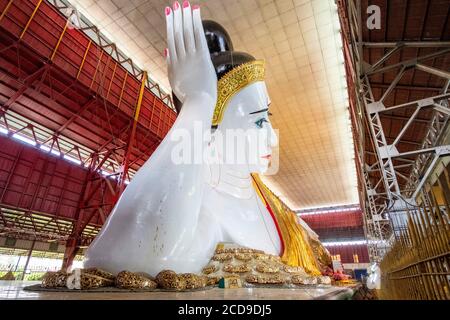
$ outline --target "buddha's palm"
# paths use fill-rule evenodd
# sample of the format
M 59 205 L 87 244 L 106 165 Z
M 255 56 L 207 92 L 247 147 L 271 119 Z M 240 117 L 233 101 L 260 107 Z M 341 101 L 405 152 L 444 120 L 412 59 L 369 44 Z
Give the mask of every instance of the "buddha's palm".
M 190 4 L 185 2 L 183 10 L 179 6 L 175 6 L 173 11 L 166 7 L 167 36 L 168 42 L 168 50 L 166 50 L 166 57 L 168 65 L 169 80 L 172 88 L 178 99 L 183 103 L 192 98 L 199 98 L 196 103 L 205 104 L 202 111 L 206 114 L 212 113 L 215 103 L 217 95 L 217 78 L 212 63 L 206 41 L 202 24 L 199 7 L 195 7 L 191 12 Z

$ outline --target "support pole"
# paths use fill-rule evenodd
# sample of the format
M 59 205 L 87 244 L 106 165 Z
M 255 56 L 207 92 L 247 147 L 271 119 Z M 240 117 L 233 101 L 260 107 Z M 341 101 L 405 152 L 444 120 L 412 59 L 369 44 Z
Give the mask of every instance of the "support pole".
M 50 61 L 53 61 L 57 51 L 59 47 L 65 33 L 67 29 L 68 25 L 68 21 L 67 21 L 60 36 L 56 45 L 54 49 L 50 58 Z
M 96 163 L 99 156 L 95 153 L 89 168 L 89 173 L 87 174 L 80 193 L 80 196 L 74 223 L 71 235 L 66 242 L 66 246 L 62 266 L 62 270 L 68 270 L 71 266 L 74 258 L 77 253 L 80 240 L 79 238 L 82 231 L 80 227 L 81 223 L 82 223 L 81 219 L 83 218 L 82 213 L 82 209 L 85 205 L 85 197 L 92 175 L 96 169 Z
M 6 14 L 13 1 L 14 0 L 10 0 L 9 2 L 0 16 L 0 22 Z
M 363 42 L 362 45 L 367 48 L 392 48 L 401 45 L 405 47 L 419 48 L 442 47 L 450 47 L 450 41 L 412 41 L 410 42 Z
M 442 70 L 418 63 L 417 65 L 416 63 L 416 68 L 419 70 L 435 75 L 439 77 L 445 78 L 449 80 L 450 80 L 450 72 L 449 72 Z
M 79 77 L 83 67 L 88 53 L 91 45 L 92 43 L 92 41 L 89 41 L 89 42 L 84 53 L 83 58 L 78 71 L 77 74 L 76 79 L 78 80 Z
M 128 170 L 130 161 L 130 157 L 133 150 L 134 143 L 137 126 L 144 93 L 145 85 L 147 78 L 147 72 L 143 70 L 141 85 L 137 102 L 131 133 L 130 133 L 126 152 L 123 160 L 122 167 L 122 171 L 119 180 L 117 197 L 119 197 L 124 188 L 126 177 Z
M 31 247 L 28 253 L 27 259 L 25 264 L 24 269 L 21 276 L 21 280 L 24 280 L 25 274 L 28 267 L 28 266 L 32 253 L 33 252 L 36 240 L 33 240 Z
M 26 32 L 30 24 L 39 8 L 43 0 L 39 0 L 39 1 L 33 12 L 23 30 L 19 38 L 22 39 Z

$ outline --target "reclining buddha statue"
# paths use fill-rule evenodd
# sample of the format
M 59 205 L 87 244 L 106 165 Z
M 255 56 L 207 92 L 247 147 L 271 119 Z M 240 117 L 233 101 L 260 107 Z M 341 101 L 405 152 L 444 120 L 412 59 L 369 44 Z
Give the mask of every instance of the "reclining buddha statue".
M 212 21 L 201 21 L 199 6 L 192 6 L 185 0 L 182 9 L 176 1 L 173 8 L 165 8 L 168 46 L 166 53 L 169 79 L 178 111 L 178 116 L 172 128 L 156 150 L 136 174 L 121 196 L 99 234 L 86 252 L 85 267 L 97 267 L 116 273 L 125 270 L 147 273 L 154 276 L 162 270 L 169 269 L 178 273 L 187 272 L 198 273 L 208 263 L 218 243 L 231 243 L 280 256 L 285 264 L 302 267 L 311 274 L 319 275 L 319 264 L 309 240 L 311 230 L 271 192 L 261 181 L 258 175 L 266 172 L 269 166 L 273 147 L 277 146 L 278 140 L 268 117 L 270 101 L 264 80 L 265 76 L 265 63 L 246 53 L 234 51 L 230 37 L 222 26 Z M 220 136 L 227 140 L 226 131 L 249 132 L 241 149 L 245 162 L 209 161 L 174 162 L 174 152 L 179 146 L 180 131 L 192 137 L 196 129 L 211 133 L 210 138 L 194 141 L 189 152 L 198 147 L 205 149 L 219 159 L 226 157 L 216 144 Z M 223 145 L 230 141 L 221 141 Z

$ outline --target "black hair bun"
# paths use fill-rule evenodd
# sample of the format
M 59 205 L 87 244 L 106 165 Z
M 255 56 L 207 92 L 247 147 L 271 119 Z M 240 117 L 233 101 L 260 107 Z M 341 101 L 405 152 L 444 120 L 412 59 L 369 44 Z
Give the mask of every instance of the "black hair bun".
M 234 68 L 245 63 L 256 60 L 252 55 L 242 52 L 238 52 L 234 51 L 233 45 L 230 37 L 225 28 L 215 21 L 209 20 L 203 20 L 202 22 L 206 39 L 212 62 L 215 69 L 218 80 Z M 173 102 L 178 114 L 179 113 L 182 105 L 181 101 L 172 93 Z
M 219 79 L 225 74 L 236 67 L 247 62 L 253 61 L 256 59 L 249 54 L 242 52 L 238 52 L 234 51 L 233 45 L 230 37 L 226 30 L 217 22 L 209 20 L 204 20 L 203 25 L 204 31 L 212 61 L 218 78 Z
M 205 38 L 206 38 L 210 54 L 218 54 L 222 52 L 233 51 L 233 45 L 230 37 L 227 31 L 218 23 L 214 21 L 210 20 L 203 20 L 202 22 L 204 30 Z

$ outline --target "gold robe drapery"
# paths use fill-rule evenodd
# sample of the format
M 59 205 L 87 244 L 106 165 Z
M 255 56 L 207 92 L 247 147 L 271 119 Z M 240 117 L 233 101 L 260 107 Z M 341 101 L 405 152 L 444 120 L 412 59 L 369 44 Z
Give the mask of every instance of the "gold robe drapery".
M 306 272 L 312 275 L 320 275 L 320 265 L 318 259 L 315 255 L 315 251 L 310 240 L 306 230 L 300 225 L 297 219 L 297 215 L 285 205 L 281 201 L 278 197 L 273 194 L 264 184 L 258 175 L 252 174 L 255 189 L 262 200 L 268 208 L 270 208 L 278 225 L 284 247 L 283 253 L 281 257 L 283 263 L 292 266 L 302 266 Z M 322 246 L 319 242 L 319 247 Z

